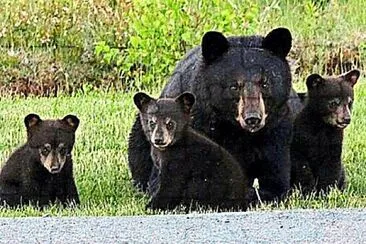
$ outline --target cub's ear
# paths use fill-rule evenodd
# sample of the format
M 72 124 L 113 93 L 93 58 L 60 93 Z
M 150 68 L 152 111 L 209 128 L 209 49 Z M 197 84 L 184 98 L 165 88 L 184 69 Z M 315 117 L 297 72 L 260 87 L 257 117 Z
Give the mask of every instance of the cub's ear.
M 318 87 L 323 84 L 325 80 L 318 74 L 310 74 L 312 75 L 308 76 L 306 81 L 307 89 L 310 90 L 316 87 Z
M 192 107 L 195 102 L 195 97 L 192 93 L 186 92 L 184 93 L 183 93 L 176 98 L 175 101 L 181 105 L 184 111 L 184 113 L 189 114 L 190 114 Z
M 73 131 L 77 131 L 76 130 L 78 127 L 80 122 L 78 118 L 76 116 L 72 115 L 66 115 L 62 120 L 64 123 L 73 129 Z
M 351 84 L 352 87 L 356 84 L 360 76 L 360 71 L 355 69 L 356 70 L 352 70 L 342 75 L 345 81 Z
M 39 115 L 35 114 L 29 114 L 25 117 L 24 122 L 27 129 L 28 130 L 32 128 L 42 122 L 41 117 L 40 119 Z
M 218 58 L 222 56 L 229 48 L 229 43 L 225 36 L 222 33 L 214 31 L 209 31 L 204 34 L 201 44 L 202 54 L 206 63 L 206 64 L 210 64 Z
M 275 29 L 274 29 L 269 33 L 267 35 L 263 40 L 262 43 L 263 48 L 268 50 L 272 52 L 275 55 L 283 59 L 287 56 L 291 48 L 292 44 L 292 37 L 290 31 L 286 28 L 277 28 Z
M 140 111 L 141 112 L 146 112 L 147 108 L 147 106 L 151 101 L 155 101 L 155 99 L 154 99 L 148 95 L 142 92 L 138 92 L 140 93 L 135 94 L 133 99 L 136 106 Z

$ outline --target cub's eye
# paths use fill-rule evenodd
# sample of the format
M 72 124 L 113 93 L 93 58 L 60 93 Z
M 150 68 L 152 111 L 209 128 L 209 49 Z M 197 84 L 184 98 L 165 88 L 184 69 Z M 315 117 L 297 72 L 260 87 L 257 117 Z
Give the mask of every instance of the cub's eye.
M 174 129 L 174 123 L 171 121 L 170 121 L 166 123 L 166 126 L 168 130 L 170 130 Z
M 153 129 L 156 127 L 156 122 L 152 121 L 150 121 L 149 124 L 150 128 Z
M 230 90 L 235 91 L 239 90 L 238 89 L 238 85 L 236 84 L 234 84 L 230 86 Z
M 351 108 L 352 110 L 353 102 L 353 101 L 350 101 L 348 105 L 350 110 Z
M 328 103 L 330 104 L 328 104 L 331 109 L 335 109 L 336 107 L 340 105 L 340 99 L 336 99 L 332 100 Z
M 261 84 L 262 88 L 267 89 L 269 86 L 268 80 L 266 78 L 262 80 Z
M 47 156 L 49 154 L 50 150 L 48 147 L 43 147 L 41 150 L 41 154 L 45 156 Z
M 65 148 L 61 148 L 60 147 L 59 152 L 61 155 L 65 155 L 66 153 L 66 149 Z

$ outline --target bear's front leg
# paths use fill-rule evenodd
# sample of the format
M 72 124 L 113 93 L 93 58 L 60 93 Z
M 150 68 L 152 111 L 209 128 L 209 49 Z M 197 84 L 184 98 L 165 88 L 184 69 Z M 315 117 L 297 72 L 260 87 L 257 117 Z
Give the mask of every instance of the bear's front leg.
M 20 201 L 19 188 L 17 185 L 10 183 L 5 182 L 1 182 L 0 187 L 0 206 L 6 205 L 11 207 L 20 204 Z
M 158 185 L 155 189 L 155 191 L 151 194 L 152 196 L 149 202 L 146 207 L 146 208 L 154 210 L 172 210 L 180 204 L 182 200 L 182 177 L 179 175 L 170 175 L 161 177 L 159 174 L 159 181 Z
M 26 205 L 30 204 L 42 207 L 42 206 L 47 204 L 48 195 L 44 196 L 42 193 L 41 188 L 36 181 L 25 181 L 22 186 L 22 190 L 20 192 L 20 196 L 19 203 L 22 205 Z
M 259 171 L 257 173 L 259 184 L 259 194 L 262 201 L 278 201 L 283 198 L 290 188 L 290 174 L 291 170 L 290 153 L 290 145 L 292 133 L 292 126 L 290 121 L 283 121 L 280 125 L 268 132 L 264 138 L 262 146 L 259 148 L 260 156 L 257 162 Z M 258 197 L 254 196 L 254 198 L 250 199 L 256 201 Z
M 75 182 L 73 177 L 70 177 L 68 180 L 66 187 L 66 189 L 64 199 L 60 199 L 63 204 L 69 204 L 73 205 L 76 204 L 76 205 L 80 204 L 80 201 L 79 196 Z
M 331 188 L 341 186 L 340 190 L 342 190 L 344 183 L 344 170 L 339 157 L 334 157 L 330 156 L 329 158 L 323 161 L 317 163 L 322 166 L 317 168 L 315 173 L 316 175 L 316 188 L 318 192 L 318 193 L 327 194 Z M 335 151 L 334 155 L 337 155 Z
M 316 181 L 312 170 L 310 166 L 311 165 L 304 155 L 295 151 L 291 151 L 291 187 L 298 188 L 304 196 L 310 193 L 314 190 L 315 190 Z
M 164 188 L 161 192 L 160 189 L 156 194 L 152 196 L 146 207 L 147 209 L 156 210 L 171 210 L 178 206 L 181 201 L 179 194 L 176 194 L 173 189 L 169 190 Z

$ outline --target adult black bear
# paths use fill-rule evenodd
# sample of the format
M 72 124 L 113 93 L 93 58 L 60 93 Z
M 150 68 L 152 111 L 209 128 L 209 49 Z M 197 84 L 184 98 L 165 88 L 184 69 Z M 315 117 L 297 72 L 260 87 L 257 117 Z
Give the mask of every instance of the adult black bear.
M 258 178 L 260 186 L 260 195 L 263 200 L 268 201 L 280 198 L 286 193 L 290 186 L 290 162 L 289 155 L 293 118 L 292 109 L 297 109 L 302 106 L 296 94 L 292 89 L 291 75 L 290 70 L 286 57 L 291 48 L 292 38 L 290 32 L 284 28 L 273 29 L 267 36 L 231 37 L 227 38 L 218 32 L 207 32 L 203 37 L 201 46 L 190 51 L 183 60 L 179 62 L 169 82 L 162 92 L 161 97 L 174 97 L 185 91 L 189 91 L 196 95 L 197 100 L 192 109 L 192 124 L 193 128 L 205 134 L 234 155 L 248 175 L 248 183 L 251 187 L 254 179 Z M 143 133 L 140 122 L 137 118 L 130 135 L 128 153 L 129 165 L 135 185 L 144 189 L 156 178 L 156 171 L 153 166 L 150 156 L 150 146 Z M 250 188 L 251 200 L 257 200 L 254 191 Z M 294 101 L 288 102 L 291 95 L 295 97 Z
M 71 154 L 75 140 L 75 132 L 79 124 L 79 120 L 76 116 L 68 115 L 60 120 L 42 120 L 37 114 L 30 114 L 25 117 L 24 121 L 27 131 L 27 142 L 12 154 L 1 170 L 0 177 L 0 201 L 10 206 L 32 203 L 36 205 L 43 206 L 56 201 L 56 200 L 64 204 L 79 203 L 79 198 L 73 175 L 73 164 Z
M 351 115 L 352 105 L 354 98 L 353 87 L 356 83 L 360 75 L 359 70 L 354 70 L 337 77 L 324 78 L 317 74 L 313 74 L 308 77 L 306 83 L 308 91 L 306 106 L 300 113 L 295 120 L 293 141 L 291 147 L 291 159 L 292 163 L 291 178 L 292 185 L 299 186 L 304 194 L 310 193 L 311 191 L 327 193 L 330 187 L 333 186 L 343 190 L 345 186 L 345 172 L 341 161 L 343 134 L 343 130 L 351 122 Z
M 197 204 L 203 207 L 210 207 L 224 210 L 231 209 L 238 209 L 245 210 L 247 205 L 246 197 L 247 191 L 246 178 L 239 164 L 229 152 L 206 137 L 198 133 L 189 126 L 191 109 L 195 99 L 191 93 L 186 92 L 175 98 L 163 98 L 156 100 L 144 93 L 137 93 L 134 97 L 134 101 L 140 112 L 140 118 L 144 132 L 151 145 L 151 154 L 155 167 L 159 170 L 156 189 L 151 189 L 151 200 L 148 207 L 154 209 L 172 209 L 182 204 L 188 208 L 193 207 Z

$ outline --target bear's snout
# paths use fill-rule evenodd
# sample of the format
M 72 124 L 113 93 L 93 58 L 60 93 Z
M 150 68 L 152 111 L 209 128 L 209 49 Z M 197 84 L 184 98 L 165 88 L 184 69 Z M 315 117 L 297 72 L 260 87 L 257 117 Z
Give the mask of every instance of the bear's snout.
M 262 116 L 260 114 L 256 113 L 250 113 L 246 115 L 244 119 L 245 124 L 250 127 L 257 127 L 260 123 L 262 119 Z

